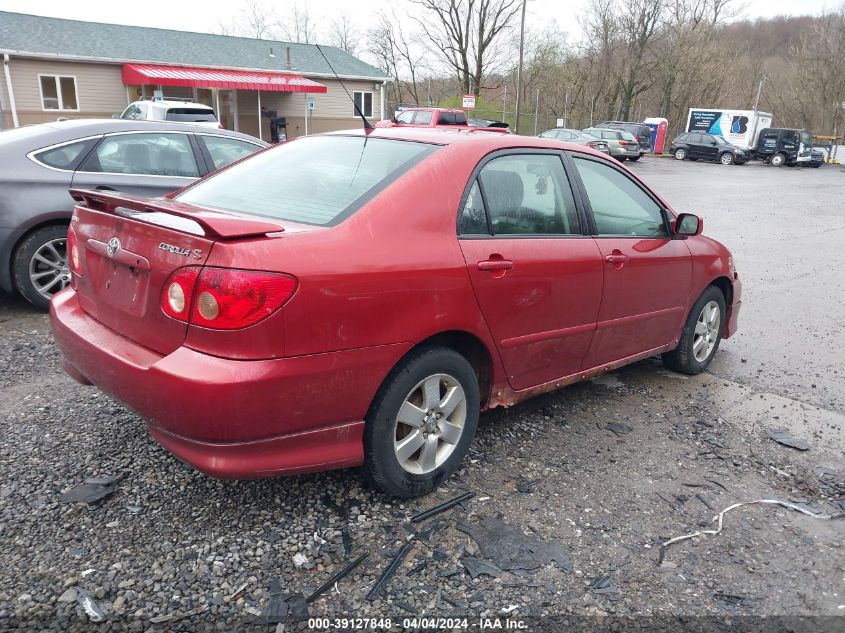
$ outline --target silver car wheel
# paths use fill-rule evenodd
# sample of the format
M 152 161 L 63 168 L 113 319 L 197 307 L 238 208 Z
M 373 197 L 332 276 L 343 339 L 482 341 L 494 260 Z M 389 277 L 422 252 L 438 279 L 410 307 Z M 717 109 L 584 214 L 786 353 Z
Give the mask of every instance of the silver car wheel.
M 684 149 L 680 148 L 675 151 L 674 156 L 679 160 L 683 160 L 686 156 L 686 152 Z
M 733 156 L 726 152 L 722 154 L 720 161 L 723 165 L 729 165 L 733 163 Z
M 423 379 L 409 392 L 399 410 L 394 428 L 394 452 L 400 466 L 409 473 L 421 475 L 432 472 L 442 465 L 454 451 L 463 434 L 467 412 L 466 396 L 460 383 L 453 377 L 447 374 L 434 374 Z
M 710 301 L 703 307 L 701 312 L 698 317 L 695 328 L 693 343 L 693 355 L 698 362 L 704 362 L 712 352 L 718 340 L 721 322 L 721 315 L 719 306 L 716 301 Z
M 71 275 L 67 260 L 67 251 L 66 238 L 46 241 L 34 254 L 29 263 L 29 278 L 33 287 L 40 295 L 49 300 L 52 295 L 64 288 L 70 283 Z

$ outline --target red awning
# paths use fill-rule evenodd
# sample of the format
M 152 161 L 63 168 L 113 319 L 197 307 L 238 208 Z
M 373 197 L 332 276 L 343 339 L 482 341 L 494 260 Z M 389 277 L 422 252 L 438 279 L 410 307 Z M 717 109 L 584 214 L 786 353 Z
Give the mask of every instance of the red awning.
M 326 86 L 298 75 L 268 72 L 247 71 L 133 64 L 123 64 L 122 77 L 125 85 L 162 85 L 173 86 L 292 92 L 327 93 Z

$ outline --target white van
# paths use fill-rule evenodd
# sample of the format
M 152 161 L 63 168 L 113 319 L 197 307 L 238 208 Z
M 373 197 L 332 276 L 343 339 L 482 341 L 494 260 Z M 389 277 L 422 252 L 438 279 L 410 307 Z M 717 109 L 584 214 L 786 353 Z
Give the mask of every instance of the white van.
M 131 103 L 117 118 L 139 120 L 147 120 L 191 123 L 211 127 L 218 129 L 222 128 L 213 109 L 207 105 L 186 101 L 160 100 L 142 100 Z

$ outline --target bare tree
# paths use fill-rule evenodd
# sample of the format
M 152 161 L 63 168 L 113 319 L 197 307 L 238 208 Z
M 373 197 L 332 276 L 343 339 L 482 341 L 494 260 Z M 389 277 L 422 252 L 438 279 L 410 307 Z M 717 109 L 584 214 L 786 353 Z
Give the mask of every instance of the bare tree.
M 368 51 L 376 60 L 376 65 L 393 78 L 393 85 L 388 87 L 388 98 L 397 104 L 404 100 L 403 94 L 409 96 L 415 105 L 420 103 L 419 92 L 418 71 L 421 61 L 421 55 L 415 50 L 411 37 L 408 35 L 394 12 L 389 15 L 382 10 L 377 15 L 376 25 L 368 31 Z
M 237 12 L 234 17 L 225 23 L 219 23 L 218 33 L 222 35 L 245 37 L 259 39 L 276 39 L 278 34 L 277 27 L 278 20 L 272 8 L 269 8 L 259 0 L 249 0 Z
M 301 6 L 297 1 L 290 10 L 285 19 L 277 21 L 277 26 L 284 40 L 296 43 L 313 43 L 316 38 L 316 26 L 308 10 L 307 4 Z
M 501 50 L 497 45 L 501 44 L 502 36 L 511 25 L 521 6 L 520 0 L 413 0 L 424 12 L 428 19 L 416 19 L 429 44 L 430 51 L 441 59 L 457 78 L 464 92 L 479 95 L 484 75 L 489 72 Z
M 360 45 L 361 35 L 347 12 L 343 11 L 329 22 L 328 29 L 328 36 L 330 44 L 353 56 L 357 56 Z

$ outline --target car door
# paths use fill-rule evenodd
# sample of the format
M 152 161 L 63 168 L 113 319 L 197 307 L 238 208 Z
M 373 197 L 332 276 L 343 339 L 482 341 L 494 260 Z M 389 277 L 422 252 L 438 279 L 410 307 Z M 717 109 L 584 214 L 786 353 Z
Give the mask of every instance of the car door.
M 178 132 L 157 131 L 138 133 L 118 133 L 104 136 L 74 174 L 71 187 L 93 189 L 112 190 L 153 197 L 167 194 L 195 181 L 200 175 L 192 135 Z
M 702 140 L 702 134 L 698 133 L 690 133 L 686 142 L 688 144 L 687 153 L 688 158 L 698 159 L 703 157 L 701 146 Z
M 463 200 L 459 225 L 460 243 L 478 303 L 495 342 L 512 388 L 520 390 L 551 381 L 577 372 L 590 345 L 600 304 L 603 264 L 594 240 L 581 229 L 587 222 L 579 210 L 559 152 L 512 150 L 487 159 L 473 177 Z
M 718 160 L 719 148 L 719 144 L 714 136 L 709 134 L 702 134 L 702 158 L 712 161 Z
M 656 199 L 623 170 L 605 161 L 583 156 L 573 158 L 594 234 L 594 238 L 603 259 L 603 295 L 597 322 L 597 329 L 584 363 L 585 369 L 618 360 L 668 344 L 679 334 L 684 319 L 691 278 L 691 256 L 685 241 L 671 238 L 666 213 Z

